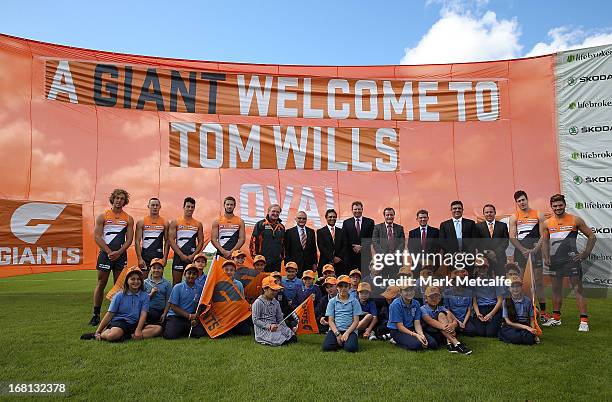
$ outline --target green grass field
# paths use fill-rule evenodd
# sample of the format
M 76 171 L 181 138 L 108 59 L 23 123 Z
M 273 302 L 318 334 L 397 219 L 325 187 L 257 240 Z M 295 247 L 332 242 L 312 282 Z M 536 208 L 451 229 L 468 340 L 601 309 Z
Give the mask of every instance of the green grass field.
M 257 345 L 252 337 L 169 341 L 158 339 L 113 344 L 79 340 L 79 334 L 93 330 L 86 325 L 91 315 L 91 298 L 96 273 L 92 271 L 76 271 L 0 279 L 0 364 L 0 383 L 66 383 L 70 397 L 80 400 L 177 400 L 393 400 L 431 399 L 439 400 L 612 400 L 611 376 L 612 299 L 600 297 L 589 299 L 591 333 L 577 333 L 578 322 L 574 299 L 566 299 L 562 327 L 546 329 L 540 345 L 530 347 L 507 345 L 495 339 L 466 338 L 465 342 L 475 351 L 471 356 L 451 355 L 445 350 L 411 353 L 381 341 L 360 341 L 360 351 L 356 354 L 320 352 L 321 335 L 301 336 L 297 344 L 276 348 Z M 0 398 L 14 398 L 4 393 Z

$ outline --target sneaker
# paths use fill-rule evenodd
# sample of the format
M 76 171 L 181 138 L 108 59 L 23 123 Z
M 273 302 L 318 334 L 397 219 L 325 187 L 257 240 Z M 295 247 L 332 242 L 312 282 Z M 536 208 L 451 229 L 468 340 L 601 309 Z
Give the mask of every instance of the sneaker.
M 553 317 L 546 313 L 545 313 L 540 316 L 540 323 L 543 324 L 552 318 Z
M 589 331 L 589 327 L 588 322 L 584 321 L 581 321 L 579 325 L 578 331 L 581 332 L 587 332 Z
M 389 344 L 390 343 L 394 345 L 398 344 L 397 343 L 393 338 L 390 338 L 389 340 Z
M 455 346 L 453 345 L 449 343 L 448 345 L 447 343 L 447 350 L 451 353 L 460 353 L 459 349 L 456 347 L 459 345 Z
M 456 347 L 454 348 L 458 350 L 458 353 L 465 355 L 470 355 L 472 352 L 472 350 L 470 349 L 465 345 L 461 343 L 458 343 L 458 344 L 454 346 Z
M 392 339 L 390 334 L 385 334 L 381 336 L 381 339 L 384 341 L 388 341 Z
M 371 333 L 368 339 L 371 341 L 373 341 L 377 339 L 376 335 L 373 333 Z
M 81 335 L 80 339 L 83 340 L 90 340 L 95 339 L 95 333 L 85 333 Z
M 99 325 L 100 323 L 100 316 L 96 314 L 94 314 L 89 322 L 89 325 L 94 327 Z
M 542 326 L 546 327 L 561 326 L 561 320 L 557 320 L 549 317 L 546 321 L 542 323 Z

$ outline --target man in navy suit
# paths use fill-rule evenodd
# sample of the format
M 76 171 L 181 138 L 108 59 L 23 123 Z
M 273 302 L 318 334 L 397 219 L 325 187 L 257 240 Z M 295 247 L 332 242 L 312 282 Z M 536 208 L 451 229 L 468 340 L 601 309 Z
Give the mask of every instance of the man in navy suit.
M 345 263 L 346 255 L 346 239 L 341 228 L 335 226 L 337 218 L 337 212 L 333 209 L 328 209 L 325 214 L 327 225 L 317 230 L 316 236 L 316 240 L 319 251 L 318 275 L 322 277 L 322 267 L 327 264 L 333 264 L 336 275 L 348 274 L 348 268 Z
M 395 254 L 397 250 L 402 254 L 405 248 L 405 235 L 403 227 L 401 225 L 394 223 L 395 212 L 393 208 L 387 207 L 384 211 L 385 222 L 375 225 L 372 236 L 372 252 L 378 254 Z M 401 264 L 386 265 L 378 275 L 388 278 L 397 276 Z
M 439 233 L 439 243 L 444 253 L 468 252 L 472 254 L 475 250 L 476 246 L 474 241 L 478 236 L 476 229 L 476 225 L 474 221 L 470 219 L 463 218 L 463 203 L 458 200 L 451 202 L 451 208 L 452 218 L 441 223 Z
M 495 221 L 496 210 L 494 205 L 490 204 L 486 204 L 483 208 L 483 214 L 485 218 L 485 222 L 479 222 L 476 227 L 478 233 L 479 243 L 478 248 L 481 253 L 490 250 L 495 255 L 494 260 L 490 264 L 496 274 L 499 275 L 506 274 L 502 271 L 506 262 L 506 250 L 509 244 L 509 236 L 508 227 L 505 222 Z
M 364 278 L 368 275 L 369 269 L 369 264 L 371 260 L 371 251 L 370 249 L 372 234 L 374 227 L 374 220 L 363 216 L 363 204 L 359 201 L 354 201 L 351 206 L 353 217 L 343 221 L 342 230 L 345 236 L 347 245 L 347 264 L 349 269 L 359 269 L 362 273 Z
M 421 209 L 416 213 L 416 219 L 419 224 L 417 228 L 409 231 L 408 246 L 408 250 L 412 255 L 437 253 L 440 249 L 438 244 L 439 232 L 437 228 L 428 225 L 429 216 L 427 210 Z M 419 275 L 422 259 L 426 258 L 424 255 L 413 268 L 415 275 Z
M 307 220 L 307 214 L 303 211 L 299 211 L 296 216 L 296 226 L 285 231 L 285 256 L 284 260 L 285 264 L 292 261 L 298 265 L 298 277 L 300 277 L 305 270 L 317 270 L 317 252 L 315 234 L 314 230 L 306 226 Z

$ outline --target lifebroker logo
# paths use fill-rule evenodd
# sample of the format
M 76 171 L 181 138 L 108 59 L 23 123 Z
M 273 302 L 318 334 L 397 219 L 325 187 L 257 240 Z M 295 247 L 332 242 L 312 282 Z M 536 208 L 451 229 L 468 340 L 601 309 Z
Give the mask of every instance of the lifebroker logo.
M 0 200 L 0 266 L 33 265 L 81 264 L 83 251 L 82 238 L 82 205 L 75 204 L 32 201 Z

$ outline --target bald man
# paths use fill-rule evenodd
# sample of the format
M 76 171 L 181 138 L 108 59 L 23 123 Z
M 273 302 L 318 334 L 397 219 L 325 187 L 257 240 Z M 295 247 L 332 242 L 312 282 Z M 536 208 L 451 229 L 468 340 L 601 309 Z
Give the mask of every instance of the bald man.
M 311 270 L 316 271 L 317 267 L 317 253 L 315 231 L 311 228 L 306 226 L 307 220 L 307 214 L 303 211 L 299 211 L 295 219 L 296 225 L 285 232 L 285 264 L 292 261 L 298 265 L 298 277 L 301 278 L 302 274 L 305 270 Z

